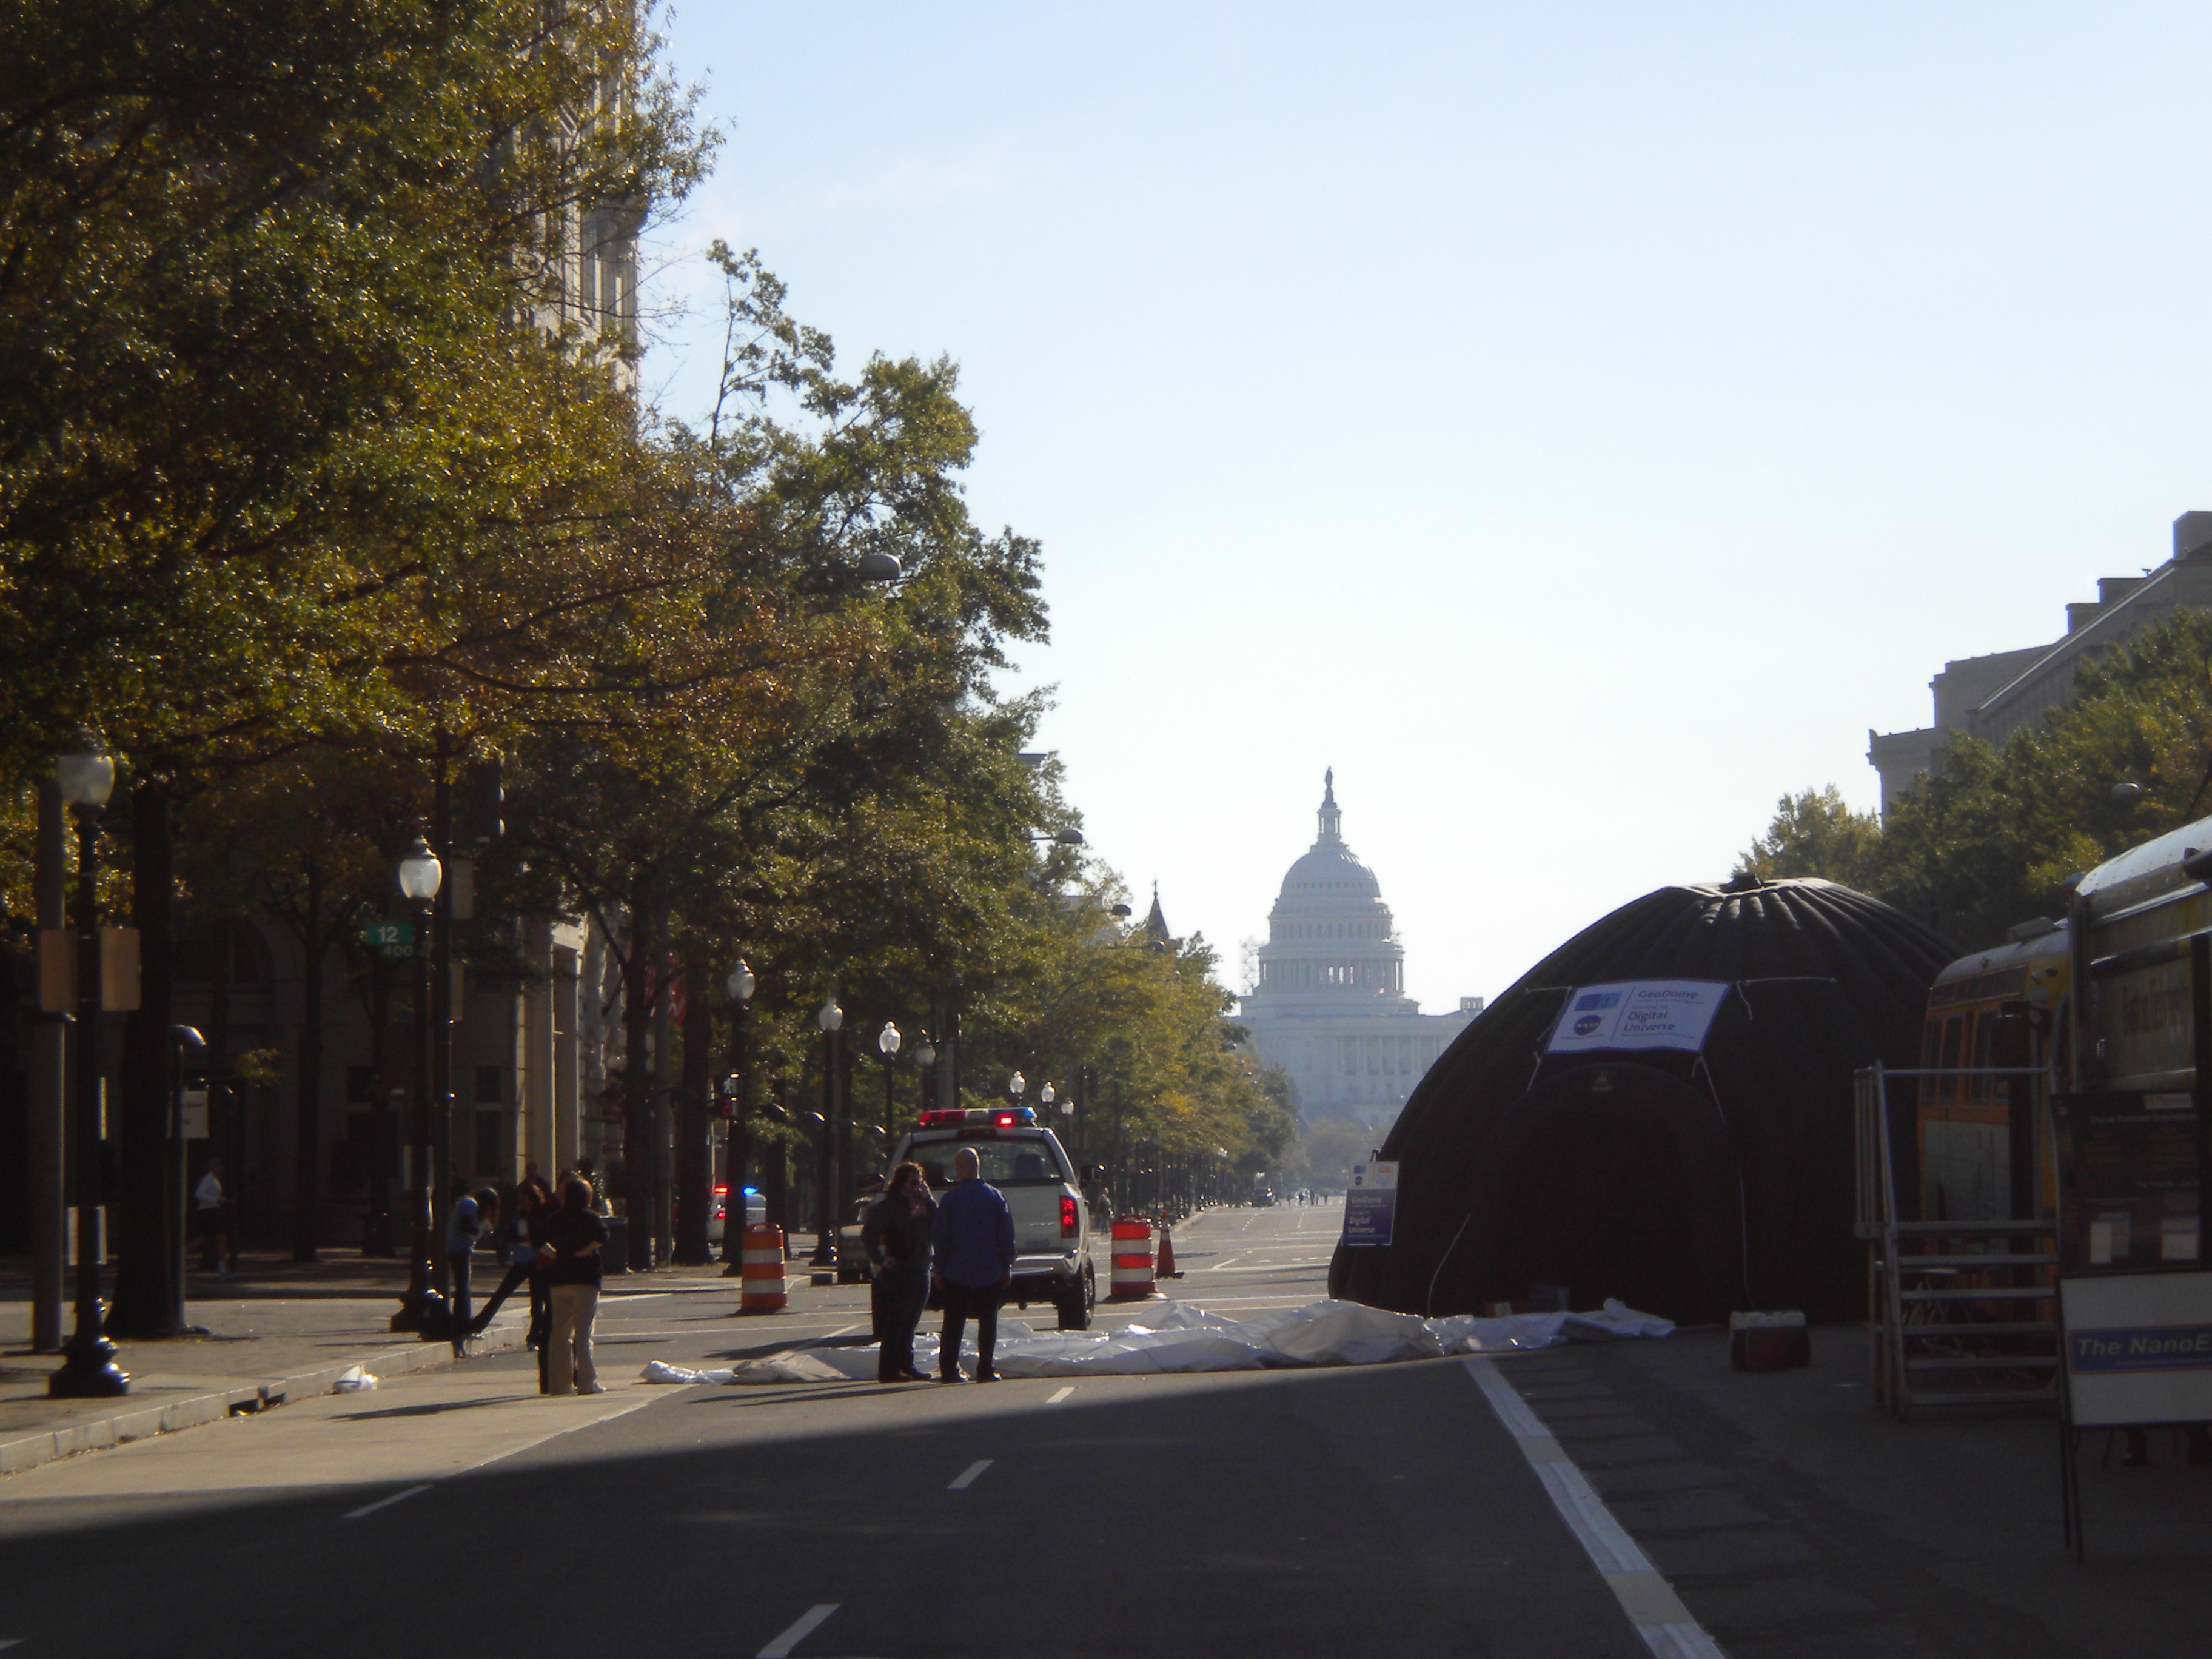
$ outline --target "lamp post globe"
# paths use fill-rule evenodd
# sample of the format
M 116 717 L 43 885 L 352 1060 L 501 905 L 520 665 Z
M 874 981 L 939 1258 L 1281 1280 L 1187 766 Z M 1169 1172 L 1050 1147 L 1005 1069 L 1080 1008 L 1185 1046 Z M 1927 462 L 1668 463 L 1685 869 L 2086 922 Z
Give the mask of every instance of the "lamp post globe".
M 843 1024 L 844 1012 L 837 1003 L 833 991 L 817 1012 L 817 1024 L 825 1034 L 836 1032 Z
M 927 1068 L 934 1065 L 937 1058 L 937 1052 L 933 1043 L 925 1036 L 914 1053 L 914 1058 L 918 1066 Z
M 1053 1085 L 1048 1080 L 1040 1090 L 1039 1097 L 1040 1104 L 1048 1109 L 1051 1108 L 1058 1098 L 1058 1094 Z
M 413 903 L 427 906 L 435 899 L 442 883 L 442 863 L 419 832 L 408 847 L 402 851 L 397 866 L 397 881 L 401 894 Z
M 899 1052 L 902 1041 L 902 1036 L 894 1023 L 887 1020 L 878 1036 L 877 1044 L 880 1053 L 887 1059 L 896 1055 Z
M 1027 1088 L 1027 1082 L 1022 1072 L 1015 1071 L 1009 1079 L 1006 1086 L 1008 1094 L 1018 1105 Z
M 726 989 L 734 1000 L 743 1003 L 750 1001 L 757 986 L 757 977 L 745 961 L 740 958 L 731 969 L 726 980 Z
M 65 805 L 78 808 L 103 808 L 112 794 L 115 774 L 113 757 L 102 751 L 97 741 L 89 732 L 79 732 L 73 751 L 58 757 L 56 763 L 57 782 Z

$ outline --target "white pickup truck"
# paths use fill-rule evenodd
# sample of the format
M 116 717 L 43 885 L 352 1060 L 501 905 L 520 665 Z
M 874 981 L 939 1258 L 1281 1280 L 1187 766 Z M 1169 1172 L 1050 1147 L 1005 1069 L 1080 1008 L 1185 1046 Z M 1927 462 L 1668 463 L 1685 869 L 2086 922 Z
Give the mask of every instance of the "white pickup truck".
M 1053 1304 L 1061 1329 L 1087 1329 L 1097 1300 L 1096 1271 L 1091 1258 L 1088 1210 L 1068 1157 L 1052 1132 L 1037 1124 L 1032 1108 L 933 1109 L 923 1114 L 917 1127 L 899 1142 L 892 1164 L 910 1159 L 922 1165 L 933 1192 L 940 1193 L 954 1181 L 954 1153 L 962 1146 L 977 1153 L 980 1176 L 1006 1196 L 1012 1219 L 1017 1255 L 1007 1299 L 1024 1308 L 1034 1302 Z

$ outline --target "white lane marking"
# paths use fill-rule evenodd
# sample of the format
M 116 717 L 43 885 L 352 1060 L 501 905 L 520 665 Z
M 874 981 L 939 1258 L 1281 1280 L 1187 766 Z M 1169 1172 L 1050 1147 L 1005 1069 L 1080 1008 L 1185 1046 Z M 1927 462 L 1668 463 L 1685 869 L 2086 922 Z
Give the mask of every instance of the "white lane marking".
M 976 1479 L 990 1467 L 994 1460 L 984 1459 L 973 1463 L 949 1485 L 947 1491 L 961 1491 L 969 1488 Z
M 20 1645 L 26 1638 L 0 1638 L 0 1651 Z
M 797 1644 L 834 1614 L 840 1604 L 819 1604 L 811 1607 L 793 1624 L 759 1650 L 757 1659 L 787 1659 Z
M 364 1517 L 412 1497 L 431 1490 L 431 1483 L 426 1483 L 412 1486 L 345 1514 L 341 1518 L 348 1521 Z
M 1194 1267 L 1193 1271 L 1206 1272 L 1221 1270 L 1226 1268 L 1235 1261 L 1243 1259 L 1243 1255 L 1231 1256 L 1228 1261 L 1214 1263 L 1204 1267 Z
M 471 1473 L 506 1459 L 535 1449 L 571 1433 L 612 1422 L 654 1403 L 656 1400 L 672 1397 L 682 1391 L 675 1388 L 661 1392 L 646 1393 L 643 1397 L 617 1410 L 566 1426 L 535 1441 L 495 1454 L 453 1473 Z
M 1072 1395 L 1073 1389 L 1072 1386 L 1064 1386 L 1050 1396 L 1045 1403 L 1048 1404 L 1056 1404 Z
M 848 1323 L 830 1331 L 822 1337 L 811 1339 L 813 1342 L 818 1343 L 831 1340 L 839 1336 L 849 1334 L 860 1328 L 858 1323 Z
M 1540 1481 L 1557 1510 L 1595 1565 L 1655 1659 L 1725 1659 L 1722 1650 L 1693 1617 L 1669 1583 L 1625 1531 L 1553 1437 L 1488 1358 L 1473 1356 L 1462 1362 Z

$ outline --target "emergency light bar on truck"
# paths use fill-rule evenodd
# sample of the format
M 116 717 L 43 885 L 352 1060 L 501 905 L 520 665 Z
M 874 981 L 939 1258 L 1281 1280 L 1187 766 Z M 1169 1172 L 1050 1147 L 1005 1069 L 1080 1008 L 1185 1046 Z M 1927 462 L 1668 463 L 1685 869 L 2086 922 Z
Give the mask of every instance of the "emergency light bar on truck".
M 1034 1127 L 1036 1122 L 1034 1109 L 1024 1107 L 1012 1109 L 976 1109 L 931 1110 L 921 1113 L 917 1127 L 923 1129 L 975 1127 Z

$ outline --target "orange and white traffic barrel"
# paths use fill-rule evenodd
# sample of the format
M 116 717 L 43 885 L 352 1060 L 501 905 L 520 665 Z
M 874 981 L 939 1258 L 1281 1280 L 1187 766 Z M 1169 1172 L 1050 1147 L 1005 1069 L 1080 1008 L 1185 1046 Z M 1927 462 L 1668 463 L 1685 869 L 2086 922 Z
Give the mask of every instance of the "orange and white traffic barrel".
M 1140 1215 L 1117 1218 L 1111 1226 L 1111 1262 L 1109 1300 L 1141 1299 L 1155 1294 L 1152 1223 Z
M 783 1231 L 778 1226 L 766 1222 L 747 1225 L 743 1231 L 741 1257 L 742 1285 L 740 1311 L 770 1311 L 786 1309 L 787 1303 Z

